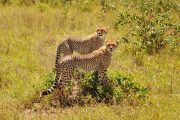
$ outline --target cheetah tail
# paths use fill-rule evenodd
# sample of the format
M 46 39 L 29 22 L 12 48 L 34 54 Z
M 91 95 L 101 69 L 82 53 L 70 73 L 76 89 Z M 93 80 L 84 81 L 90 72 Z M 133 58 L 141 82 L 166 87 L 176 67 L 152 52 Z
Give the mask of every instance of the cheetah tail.
M 56 81 L 53 85 L 53 86 L 46 90 L 41 93 L 40 97 L 43 96 L 45 96 L 51 94 L 54 90 L 55 89 L 59 86 L 58 85 Z
M 60 59 L 61 52 L 60 48 L 61 50 L 61 44 L 59 44 L 58 48 L 57 46 L 57 51 L 55 64 L 55 69 L 59 68 L 58 67 L 58 63 Z

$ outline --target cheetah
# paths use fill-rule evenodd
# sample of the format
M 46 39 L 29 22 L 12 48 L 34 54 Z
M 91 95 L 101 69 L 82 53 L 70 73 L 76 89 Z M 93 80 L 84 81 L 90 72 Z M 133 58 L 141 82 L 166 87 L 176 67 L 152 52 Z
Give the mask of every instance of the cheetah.
M 40 96 L 44 96 L 50 94 L 54 91 L 55 88 L 59 88 L 60 90 L 60 94 L 64 95 L 64 88 L 66 84 L 67 86 L 68 81 L 72 79 L 73 75 L 74 72 L 78 69 L 82 69 L 86 71 L 97 71 L 98 73 L 98 78 L 100 82 L 105 83 L 108 81 L 108 78 L 106 73 L 107 69 L 108 68 L 111 61 L 112 52 L 117 48 L 118 44 L 119 43 L 115 40 L 111 40 L 107 41 L 106 45 L 101 47 L 100 49 L 96 50 L 91 53 L 83 55 L 79 54 L 80 55 L 70 55 L 63 57 L 61 61 L 59 63 L 58 69 L 56 75 L 55 81 L 52 86 L 47 90 L 43 91 Z
M 108 27 L 102 26 L 98 27 L 97 26 L 96 32 L 91 35 L 87 36 L 89 37 L 83 38 L 76 38 L 69 36 L 66 38 L 58 45 L 57 50 L 55 64 L 55 70 L 57 70 L 58 65 L 61 55 L 61 53 L 63 53 L 63 57 L 68 55 L 72 55 L 74 51 L 80 54 L 87 54 L 93 52 L 93 51 L 98 49 L 103 46 L 104 41 L 105 41 L 108 30 L 107 31 Z

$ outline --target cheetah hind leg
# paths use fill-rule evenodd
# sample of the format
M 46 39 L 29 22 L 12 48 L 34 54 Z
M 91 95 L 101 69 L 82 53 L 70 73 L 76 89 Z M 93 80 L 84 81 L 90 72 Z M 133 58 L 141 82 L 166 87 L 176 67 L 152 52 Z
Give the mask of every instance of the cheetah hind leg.
M 80 79 L 84 77 L 84 73 L 79 71 L 76 69 L 73 77 L 73 87 L 69 96 L 68 95 L 69 102 L 72 106 L 73 103 L 77 103 L 78 101 L 78 95 L 80 92 Z

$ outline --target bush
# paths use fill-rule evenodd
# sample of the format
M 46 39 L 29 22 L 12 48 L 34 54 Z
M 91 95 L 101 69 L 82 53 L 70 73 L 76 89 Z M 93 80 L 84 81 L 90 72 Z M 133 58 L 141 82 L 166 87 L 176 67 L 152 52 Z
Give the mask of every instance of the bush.
M 1 0 L 0 3 L 3 5 L 10 4 L 10 0 Z
M 110 79 L 109 84 L 105 85 L 101 85 L 98 81 L 97 72 L 96 72 L 86 75 L 82 81 L 81 87 L 82 89 L 82 94 L 85 95 L 84 93 L 85 92 L 87 92 L 87 87 L 88 89 L 88 93 L 89 94 L 86 93 L 87 96 L 88 94 L 90 95 L 91 95 L 93 99 L 94 99 L 98 102 L 112 103 L 119 103 L 127 99 L 131 100 L 131 101 L 139 99 L 141 102 L 141 100 L 146 101 L 147 99 L 148 89 L 138 84 L 133 81 L 133 77 L 130 75 L 124 75 L 117 71 L 109 71 L 109 75 L 108 73 L 109 79 Z
M 40 12 L 44 12 L 48 10 L 49 7 L 48 4 L 44 3 L 41 3 L 37 4 L 37 6 L 40 11 Z
M 133 76 L 131 75 L 124 75 L 117 71 L 109 71 L 108 75 L 110 80 L 109 79 L 109 83 L 106 85 L 102 85 L 98 80 L 97 72 L 91 73 L 86 74 L 80 82 L 81 82 L 81 90 L 76 98 L 77 104 L 90 104 L 102 102 L 105 103 L 113 104 L 117 104 L 122 102 L 125 101 L 129 102 L 129 104 L 137 104 L 146 103 L 148 99 L 148 95 L 149 91 L 146 87 L 142 86 L 139 84 L 134 82 L 133 80 Z M 50 87 L 52 84 L 52 78 L 54 77 L 53 73 L 50 73 L 50 74 L 46 76 L 46 80 L 45 84 L 46 88 Z M 69 86 L 67 86 L 68 88 L 69 90 Z M 65 104 L 63 103 L 62 103 L 60 104 Z
M 116 6 L 116 2 L 112 0 L 100 0 L 100 5 L 102 6 L 101 10 L 103 13 L 107 13 L 107 11 L 111 9 L 115 9 L 116 8 L 115 4 Z
M 136 45 L 150 54 L 154 54 L 157 53 L 168 44 L 170 45 L 174 45 L 173 47 L 177 46 L 178 42 L 178 38 L 177 37 L 179 29 L 179 23 L 175 22 L 174 23 L 172 10 L 178 11 L 177 7 L 179 7 L 174 3 L 170 1 L 166 0 L 162 1 L 163 0 L 151 0 L 143 1 L 145 0 L 140 0 L 135 2 L 134 3 L 136 7 L 140 10 L 136 13 L 132 13 L 128 11 L 122 12 L 119 13 L 117 19 L 116 24 L 116 28 L 119 29 L 122 25 L 126 25 L 130 28 L 127 36 L 123 38 L 123 39 Z M 130 39 L 132 40 L 130 42 L 129 38 Z M 131 38 L 127 37 L 131 36 Z

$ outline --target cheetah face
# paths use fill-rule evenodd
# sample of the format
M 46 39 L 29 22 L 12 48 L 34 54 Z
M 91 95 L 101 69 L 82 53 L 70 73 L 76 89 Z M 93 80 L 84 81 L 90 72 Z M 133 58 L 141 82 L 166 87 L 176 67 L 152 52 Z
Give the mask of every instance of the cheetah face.
M 113 51 L 117 48 L 118 44 L 118 42 L 116 41 L 109 40 L 106 45 L 106 48 L 109 53 L 112 54 Z
M 105 27 L 100 26 L 102 27 L 98 27 L 96 31 L 97 33 L 97 35 L 100 39 L 105 40 L 107 33 L 107 28 Z

